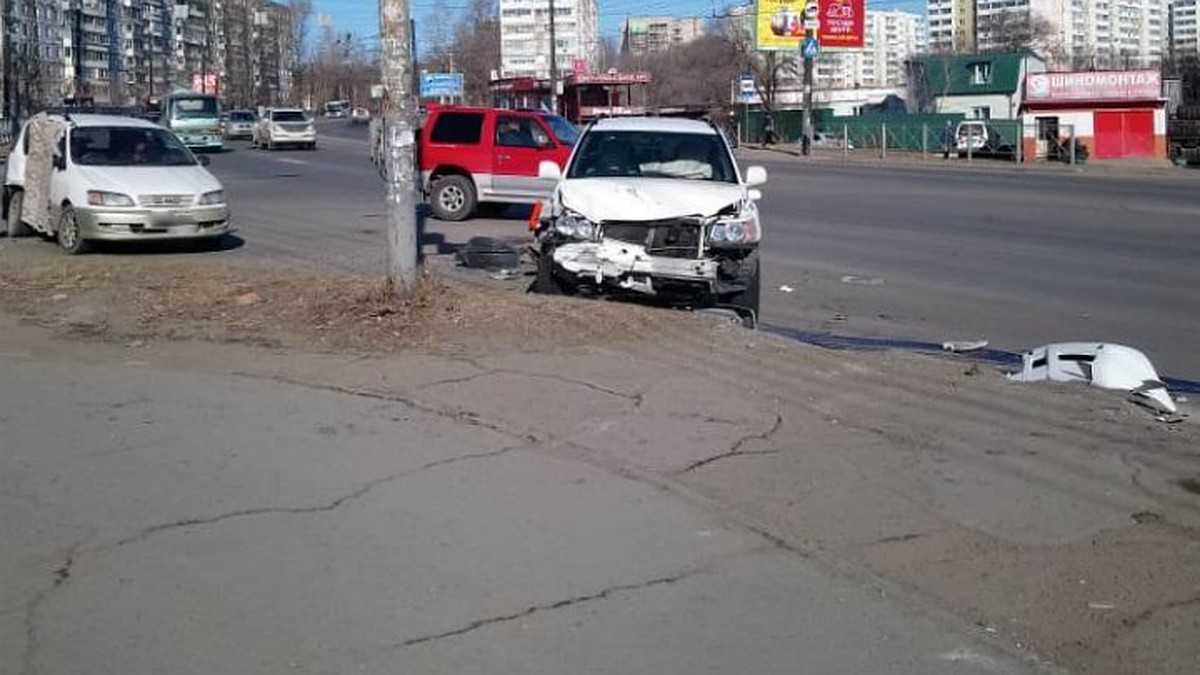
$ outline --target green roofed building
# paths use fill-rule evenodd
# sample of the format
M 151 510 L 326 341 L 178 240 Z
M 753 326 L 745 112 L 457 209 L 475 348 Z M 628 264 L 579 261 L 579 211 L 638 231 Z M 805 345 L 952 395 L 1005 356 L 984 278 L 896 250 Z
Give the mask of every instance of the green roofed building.
M 1016 119 L 1019 115 L 1022 101 L 1023 85 L 1026 74 L 1047 71 L 1045 61 L 1032 52 L 1015 53 L 934 55 L 913 59 L 908 62 L 909 100 L 911 106 L 920 112 L 939 113 L 957 113 L 973 119 Z

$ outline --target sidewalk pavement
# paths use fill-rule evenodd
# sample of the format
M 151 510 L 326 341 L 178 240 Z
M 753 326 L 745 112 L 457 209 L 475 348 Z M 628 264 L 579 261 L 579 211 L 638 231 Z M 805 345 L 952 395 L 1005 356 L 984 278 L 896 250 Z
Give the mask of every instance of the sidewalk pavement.
M 893 354 L 849 355 L 805 347 L 719 323 L 665 321 L 656 333 L 569 348 L 456 347 L 391 355 L 315 353 L 196 342 L 121 343 L 57 336 L 0 315 L 0 524 L 6 534 L 0 568 L 0 673 L 654 673 L 1060 673 L 1053 663 L 1088 672 L 1182 672 L 1200 656 L 1194 630 L 1200 575 L 1200 510 L 1176 481 L 1200 468 L 1194 427 L 1161 425 L 1112 395 L 1082 388 L 1018 386 L 963 362 Z

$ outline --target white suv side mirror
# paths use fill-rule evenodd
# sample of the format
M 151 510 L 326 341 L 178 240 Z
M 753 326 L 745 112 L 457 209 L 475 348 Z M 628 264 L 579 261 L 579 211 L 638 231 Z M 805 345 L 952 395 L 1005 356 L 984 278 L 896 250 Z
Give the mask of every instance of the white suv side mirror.
M 538 177 L 541 179 L 554 180 L 556 181 L 562 179 L 562 171 L 556 162 L 548 160 L 542 160 L 538 166 Z
M 745 176 L 745 184 L 748 186 L 756 186 L 765 184 L 768 178 L 766 169 L 763 166 L 755 165 L 747 168 Z

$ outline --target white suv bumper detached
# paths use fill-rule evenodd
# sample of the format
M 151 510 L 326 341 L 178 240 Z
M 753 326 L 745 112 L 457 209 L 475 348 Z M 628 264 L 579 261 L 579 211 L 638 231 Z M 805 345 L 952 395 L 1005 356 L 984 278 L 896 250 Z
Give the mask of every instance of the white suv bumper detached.
M 718 263 L 711 259 L 674 258 L 649 255 L 644 246 L 621 241 L 604 240 L 597 242 L 563 243 L 553 249 L 553 260 L 556 266 L 565 272 L 578 278 L 599 285 L 612 285 L 632 290 L 653 293 L 652 279 L 657 278 L 699 283 L 710 287 L 717 279 Z

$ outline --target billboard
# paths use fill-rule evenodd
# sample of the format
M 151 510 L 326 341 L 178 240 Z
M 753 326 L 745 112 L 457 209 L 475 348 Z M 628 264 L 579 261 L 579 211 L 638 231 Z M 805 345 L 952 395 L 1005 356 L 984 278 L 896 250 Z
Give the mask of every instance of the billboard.
M 192 75 L 192 91 L 196 93 L 202 93 L 220 95 L 220 80 L 218 75 L 214 73 L 203 74 L 195 71 Z
M 804 38 L 806 25 L 814 27 L 821 51 L 856 50 L 864 47 L 866 8 L 866 0 L 757 0 L 755 15 L 756 48 L 761 51 L 799 51 Z
M 436 73 L 422 72 L 420 76 L 420 96 L 424 98 L 439 97 L 461 97 L 464 92 L 464 75 L 460 73 Z
M 1161 73 L 1157 70 L 1135 70 L 1130 71 L 1060 72 L 1030 74 L 1026 81 L 1026 100 L 1030 102 L 1110 101 L 1156 100 L 1163 98 Z

